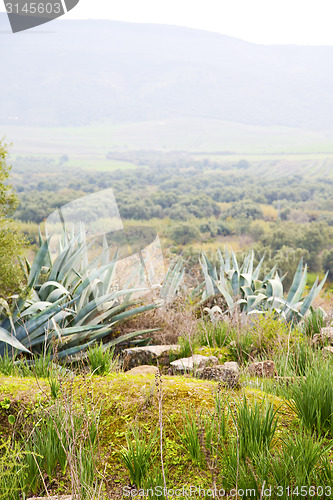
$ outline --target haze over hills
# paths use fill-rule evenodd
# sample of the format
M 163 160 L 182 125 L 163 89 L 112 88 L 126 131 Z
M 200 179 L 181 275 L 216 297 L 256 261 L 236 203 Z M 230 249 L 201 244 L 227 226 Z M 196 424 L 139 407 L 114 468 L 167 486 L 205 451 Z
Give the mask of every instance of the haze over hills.
M 191 29 L 160 25 L 146 25 L 106 21 L 60 20 L 26 33 L 1 36 L 0 57 L 3 72 L 0 81 L 0 125 L 57 126 L 77 126 L 107 120 L 115 124 L 143 122 L 154 120 L 186 119 L 219 120 L 259 126 L 284 126 L 312 130 L 332 130 L 333 104 L 333 47 L 264 46 L 248 43 L 222 35 Z M 5 14 L 0 14 L 0 31 L 8 30 L 8 22 Z

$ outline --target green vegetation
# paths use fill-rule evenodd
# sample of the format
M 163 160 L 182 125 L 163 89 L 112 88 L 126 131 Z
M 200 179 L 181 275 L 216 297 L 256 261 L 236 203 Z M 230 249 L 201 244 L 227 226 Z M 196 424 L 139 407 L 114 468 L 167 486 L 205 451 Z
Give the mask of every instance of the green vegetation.
M 276 271 L 277 265 L 272 268 L 261 281 L 259 278 L 261 269 L 264 263 L 264 257 L 254 269 L 254 252 L 252 251 L 246 255 L 242 264 L 238 262 L 234 252 L 226 250 L 223 256 L 219 250 L 216 260 L 220 263 L 218 267 L 213 266 L 204 253 L 200 261 L 204 280 L 195 290 L 193 294 L 200 293 L 202 302 L 206 302 L 211 297 L 221 296 L 223 303 L 222 308 L 217 305 L 214 306 L 214 314 L 219 313 L 221 316 L 227 312 L 233 314 L 236 308 L 247 314 L 258 314 L 268 311 L 281 315 L 287 322 L 298 322 L 303 319 L 314 300 L 322 289 L 327 276 L 318 285 L 318 277 L 314 283 L 308 295 L 304 294 L 307 281 L 307 265 L 303 271 L 303 259 L 300 260 L 288 294 L 284 293 L 282 280 Z
M 149 436 L 144 435 L 140 428 L 133 426 L 131 432 L 127 432 L 125 436 L 127 446 L 122 448 L 119 452 L 122 460 L 128 470 L 132 483 L 138 487 L 142 486 L 143 481 L 151 465 L 151 457 L 153 450 L 156 445 L 156 436 L 157 432 L 153 433 Z
M 63 230 L 55 256 L 50 238 L 43 238 L 41 230 L 34 234 L 36 251 L 31 265 L 25 260 L 26 285 L 22 294 L 11 301 L 8 290 L 1 301 L 0 320 L 0 493 L 5 499 L 21 500 L 20 496 L 71 493 L 78 499 L 122 498 L 125 484 L 133 497 L 135 489 L 158 487 L 182 488 L 191 485 L 211 490 L 217 487 L 231 496 L 233 488 L 254 490 L 262 498 L 264 485 L 280 493 L 279 498 L 297 498 L 306 487 L 306 496 L 331 497 L 330 493 L 315 488 L 333 488 L 332 460 L 333 414 L 332 357 L 328 338 L 316 343 L 312 338 L 333 323 L 329 292 L 324 290 L 325 274 L 320 279 L 314 275 L 329 267 L 332 241 L 331 180 L 314 177 L 310 188 L 305 177 L 279 178 L 255 176 L 250 162 L 243 160 L 233 165 L 179 157 L 174 164 L 159 165 L 155 157 L 141 169 L 102 175 L 58 176 L 55 183 L 37 184 L 39 165 L 28 180 L 22 172 L 14 178 L 23 204 L 17 216 L 36 213 L 36 220 L 76 196 L 112 186 L 120 196 L 118 203 L 122 218 L 137 225 L 144 223 L 157 226 L 170 253 L 184 253 L 169 269 L 162 285 L 145 297 L 136 297 L 132 277 L 126 277 L 126 284 L 115 291 L 113 284 L 117 264 L 106 237 L 102 242 L 87 242 L 83 227 L 75 234 Z M 172 343 L 180 343 L 180 351 L 169 356 L 173 358 L 196 354 L 217 356 L 220 364 L 230 360 L 239 364 L 239 382 L 226 389 L 223 379 L 212 381 L 166 375 L 168 367 L 162 367 L 156 376 L 123 373 L 124 347 L 152 342 L 172 330 Z M 268 379 L 251 376 L 250 362 L 273 360 L 277 374 Z M 220 243 L 239 244 L 242 238 L 248 241 L 234 250 L 201 253 L 196 241 L 218 247 Z M 39 194 L 44 206 L 31 201 L 33 192 Z M 24 227 L 29 234 L 32 227 L 27 218 Z M 16 256 L 6 254 L 10 265 Z M 69 160 L 64 155 L 60 168 Z
M 330 364 L 316 362 L 312 365 L 308 364 L 304 372 L 305 378 L 302 378 L 292 386 L 291 392 L 292 400 L 291 406 L 306 428 L 311 431 L 315 430 L 318 435 L 329 433 L 331 436 L 333 433 L 333 383 L 331 373 L 331 368 Z
M 64 230 L 59 242 L 59 252 L 53 263 L 50 256 L 50 240 L 41 241 L 41 246 L 30 269 L 27 288 L 33 298 L 19 300 L 12 311 L 6 305 L 0 325 L 1 340 L 14 348 L 27 352 L 41 352 L 42 348 L 52 346 L 58 359 L 75 355 L 90 346 L 94 341 L 105 337 L 113 332 L 115 324 L 155 307 L 155 304 L 138 305 L 139 300 L 133 300 L 132 295 L 135 290 L 128 288 L 123 290 L 113 291 L 111 286 L 117 261 L 110 256 L 110 250 L 104 238 L 102 251 L 95 260 L 87 262 L 87 244 L 83 228 L 78 234 L 71 236 Z M 109 341 L 107 346 L 112 346 L 146 332 L 132 332 Z M 5 352 L 5 344 L 0 347 L 0 356 Z
M 105 348 L 102 343 L 96 344 L 90 347 L 87 351 L 87 357 L 89 361 L 91 371 L 94 375 L 98 375 L 100 376 L 105 375 L 113 371 L 116 371 L 117 365 L 117 360 L 114 353 L 114 347 L 111 349 L 107 347 Z
M 68 167 L 59 160 L 28 157 L 16 158 L 13 174 L 13 184 L 20 197 L 20 206 L 15 215 L 20 221 L 22 229 L 33 244 L 38 245 L 38 232 L 36 224 L 44 221 L 45 217 L 57 208 L 80 196 L 108 188 L 113 188 L 122 219 L 129 226 L 149 225 L 157 230 L 163 245 L 174 253 L 182 253 L 191 266 L 197 263 L 197 258 L 204 249 L 208 255 L 227 244 L 232 246 L 235 252 L 243 252 L 251 248 L 255 251 L 255 258 L 258 263 L 264 254 L 267 269 L 277 264 L 281 277 L 286 273 L 285 284 L 289 287 L 302 255 L 311 273 L 331 271 L 331 250 L 333 242 L 332 171 L 331 160 L 317 162 L 304 158 L 297 161 L 284 160 L 277 156 L 268 159 L 251 157 L 237 159 L 232 156 L 201 156 L 182 153 L 138 152 L 112 152 L 108 155 L 111 161 L 129 162 L 138 166 L 132 170 L 125 169 L 106 172 L 88 171 Z
M 8 146 L 0 141 L 0 301 L 5 297 L 9 298 L 13 294 L 22 292 L 25 276 L 19 264 L 19 258 L 23 256 L 25 241 L 17 226 L 11 218 L 10 218 L 18 204 L 18 200 L 7 181 L 9 176 L 10 167 L 7 162 Z

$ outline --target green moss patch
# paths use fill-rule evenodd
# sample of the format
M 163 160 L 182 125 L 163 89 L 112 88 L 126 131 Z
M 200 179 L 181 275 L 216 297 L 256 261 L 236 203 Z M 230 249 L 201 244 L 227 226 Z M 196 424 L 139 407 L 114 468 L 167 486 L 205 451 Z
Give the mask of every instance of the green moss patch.
M 122 488 L 130 483 L 128 473 L 120 459 L 119 449 L 126 444 L 126 434 L 132 425 L 137 425 L 146 436 L 158 429 L 158 401 L 156 384 L 154 375 L 133 375 L 125 373 L 120 373 L 101 377 L 84 377 L 78 376 L 72 381 L 65 381 L 59 395 L 60 399 L 71 393 L 74 397 L 75 404 L 85 404 L 88 411 L 100 412 L 99 435 L 100 452 L 99 459 L 99 469 L 104 475 L 114 498 L 122 498 Z M 205 461 L 199 464 L 195 464 L 179 438 L 177 431 L 182 431 L 184 409 L 213 415 L 215 404 L 215 397 L 218 386 L 216 382 L 196 379 L 189 377 L 173 377 L 165 376 L 162 381 L 163 387 L 163 448 L 166 471 L 171 483 L 175 487 L 193 484 L 204 486 L 211 485 L 211 477 Z M 12 402 L 11 411 L 15 410 L 17 415 L 23 412 L 27 417 L 36 410 L 36 404 L 40 409 L 52 402 L 49 386 L 45 381 L 8 377 L 1 377 L 0 382 L 0 401 L 6 397 Z M 255 389 L 246 388 L 235 391 L 221 390 L 222 401 L 228 395 L 231 406 L 241 400 L 245 395 L 250 404 L 266 400 L 273 403 L 278 410 L 279 422 L 277 440 L 292 428 L 298 426 L 297 419 L 282 399 Z M 157 444 L 154 459 L 155 467 L 160 468 L 159 447 Z M 1 409 L 2 421 L 7 417 L 7 411 Z

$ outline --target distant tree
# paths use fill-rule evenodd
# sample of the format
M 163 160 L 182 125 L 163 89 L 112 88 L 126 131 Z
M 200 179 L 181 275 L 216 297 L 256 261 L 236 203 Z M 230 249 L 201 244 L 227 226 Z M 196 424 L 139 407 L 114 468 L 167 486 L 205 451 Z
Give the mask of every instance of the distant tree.
M 250 167 L 250 163 L 246 160 L 245 159 L 241 159 L 241 161 L 240 159 L 236 165 L 236 168 L 241 169 L 248 169 Z
M 200 232 L 198 228 L 192 223 L 184 222 L 185 223 L 180 223 L 174 226 L 170 231 L 170 237 L 176 244 L 185 245 L 200 237 Z
M 259 241 L 261 239 L 265 232 L 264 227 L 258 222 L 254 222 L 250 225 L 249 232 L 249 233 L 251 236 L 255 241 Z
M 63 165 L 65 163 L 69 161 L 69 159 L 68 155 L 64 154 L 66 155 L 62 155 L 59 160 L 59 165 Z
M 9 176 L 10 167 L 7 163 L 8 146 L 0 140 L 0 297 L 8 299 L 13 293 L 19 293 L 23 290 L 24 282 L 24 274 L 19 264 L 19 259 L 23 254 L 24 248 L 26 243 L 24 237 L 19 231 L 11 216 L 18 203 L 17 197 L 13 192 L 10 185 L 6 184 Z
M 323 268 L 325 272 L 329 271 L 329 277 L 332 282 L 333 280 L 333 249 L 326 251 L 323 257 Z
M 254 203 L 250 200 L 242 200 L 237 202 L 232 203 L 231 207 L 223 213 L 224 218 L 232 217 L 233 218 L 238 219 L 238 218 L 255 220 L 256 219 L 263 219 L 263 213 L 260 207 Z

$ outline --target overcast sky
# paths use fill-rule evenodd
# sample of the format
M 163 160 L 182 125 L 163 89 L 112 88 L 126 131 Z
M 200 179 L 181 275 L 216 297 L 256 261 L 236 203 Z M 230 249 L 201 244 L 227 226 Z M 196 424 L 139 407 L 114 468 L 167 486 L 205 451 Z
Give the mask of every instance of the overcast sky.
M 287 43 L 303 45 L 333 45 L 333 0 L 162 0 L 80 0 L 79 4 L 65 17 L 70 18 L 96 18 L 145 23 L 158 23 L 183 26 L 213 31 L 243 39 L 251 42 L 268 44 Z M 5 10 L 0 0 L 1 10 Z

